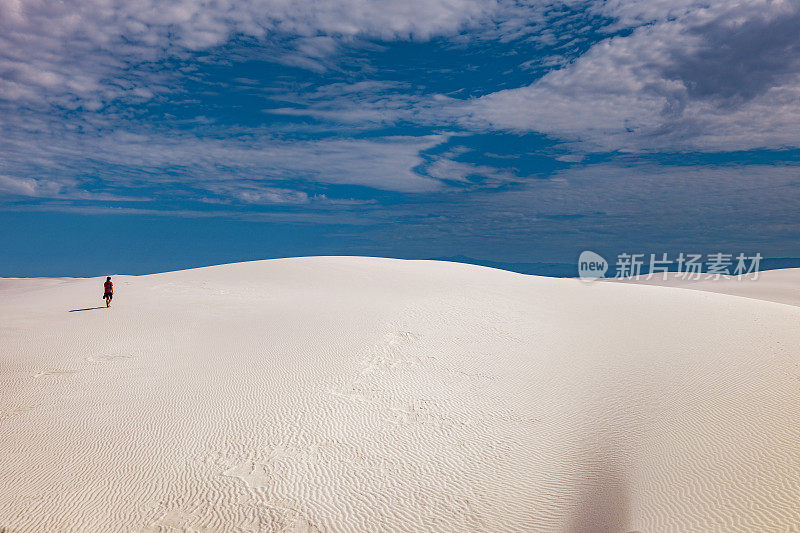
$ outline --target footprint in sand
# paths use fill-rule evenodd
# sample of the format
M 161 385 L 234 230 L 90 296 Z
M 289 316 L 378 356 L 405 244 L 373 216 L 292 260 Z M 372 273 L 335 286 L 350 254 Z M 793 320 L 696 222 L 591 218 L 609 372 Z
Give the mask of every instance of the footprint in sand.
M 29 405 L 19 405 L 11 407 L 7 409 L 0 409 L 0 422 L 33 409 L 37 406 L 29 403 Z M 2 529 L 0 527 L 0 533 L 2 533 Z
M 54 370 L 42 371 L 35 374 L 34 377 L 37 378 L 48 376 L 70 375 L 78 372 L 78 370 L 66 369 L 56 369 Z
M 433 400 L 421 399 L 403 404 L 399 403 L 387 406 L 382 417 L 384 421 L 398 426 L 417 425 L 435 425 L 443 429 L 450 429 L 469 426 L 473 425 L 473 420 L 458 413 L 452 413 L 444 406 Z
M 327 392 L 333 396 L 352 402 L 372 404 L 376 403 L 380 403 L 381 389 L 373 386 L 359 379 L 347 385 L 328 389 Z
M 455 375 L 459 377 L 464 378 L 475 381 L 488 383 L 497 381 L 497 378 L 487 374 L 479 372 L 469 372 L 456 369 L 448 368 L 444 368 L 444 371 Z
M 221 476 L 238 478 L 246 484 L 249 489 L 255 489 L 268 487 L 271 477 L 271 470 L 270 465 L 251 461 L 251 462 L 239 464 L 222 472 Z
M 95 356 L 90 356 L 86 358 L 87 361 L 92 362 L 106 362 L 129 359 L 133 357 L 129 355 L 97 355 Z
M 374 353 L 362 360 L 362 368 L 360 375 L 365 376 L 380 371 L 386 370 L 405 369 L 418 365 L 423 362 L 424 358 L 418 355 L 410 354 L 404 348 L 410 345 L 415 341 L 419 339 L 420 335 L 407 331 L 396 331 L 386 335 L 384 343 L 377 347 L 377 353 Z
M 155 522 L 140 531 L 140 533 L 152 533 L 177 530 L 180 531 L 196 531 L 190 527 L 199 521 L 199 513 L 196 511 L 186 511 L 179 509 L 173 509 L 166 512 Z
M 261 493 L 271 485 L 275 478 L 285 478 L 292 473 L 291 463 L 298 460 L 306 464 L 316 451 L 316 447 L 308 451 L 294 450 L 280 447 L 273 450 L 266 462 L 247 461 L 234 466 L 222 472 L 221 476 L 237 478 L 245 483 L 251 493 Z M 301 512 L 294 508 L 288 507 L 285 499 L 266 501 L 260 504 L 272 510 L 272 518 L 277 524 L 279 528 L 274 530 L 283 533 L 320 533 L 319 529 Z
M 315 444 L 306 448 L 300 449 L 279 445 L 274 447 L 264 456 L 258 460 L 250 460 L 237 463 L 221 472 L 221 476 L 239 478 L 251 489 L 269 486 L 272 478 L 282 476 L 293 470 L 294 465 L 300 464 L 307 466 L 316 462 L 320 453 L 324 452 L 324 444 Z
M 320 530 L 316 527 L 304 516 L 300 512 L 290 509 L 286 509 L 285 525 L 283 527 L 280 531 L 283 533 L 320 533 Z

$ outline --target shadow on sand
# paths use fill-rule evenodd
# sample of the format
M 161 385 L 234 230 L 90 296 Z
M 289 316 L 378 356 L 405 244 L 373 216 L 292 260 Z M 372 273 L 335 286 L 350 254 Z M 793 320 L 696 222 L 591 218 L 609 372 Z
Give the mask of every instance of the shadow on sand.
M 88 308 L 78 309 L 73 309 L 68 312 L 75 312 L 84 311 L 101 309 L 105 309 L 107 307 L 105 306 L 101 306 L 97 307 Z
M 629 532 L 630 505 L 627 482 L 621 468 L 613 458 L 598 458 L 591 464 L 586 464 L 584 477 L 577 504 L 567 531 L 573 533 Z

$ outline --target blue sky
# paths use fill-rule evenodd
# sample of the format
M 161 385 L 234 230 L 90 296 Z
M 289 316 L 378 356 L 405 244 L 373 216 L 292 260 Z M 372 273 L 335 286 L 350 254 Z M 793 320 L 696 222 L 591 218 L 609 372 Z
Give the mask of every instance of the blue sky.
M 417 258 L 463 255 L 502 262 L 573 262 L 583 248 L 613 255 L 622 252 L 758 252 L 767 257 L 797 257 L 800 234 L 800 31 L 800 5 L 795 1 L 620 0 L 511 2 L 482 0 L 173 2 L 99 0 L 52 3 L 19 0 L 0 5 L 0 276 L 89 275 L 150 272 L 233 261 L 297 255 L 372 255 Z

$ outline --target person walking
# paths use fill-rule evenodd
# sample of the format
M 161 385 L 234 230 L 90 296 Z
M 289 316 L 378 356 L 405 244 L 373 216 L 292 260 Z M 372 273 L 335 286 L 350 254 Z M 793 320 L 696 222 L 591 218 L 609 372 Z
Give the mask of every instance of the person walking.
M 106 301 L 106 307 L 110 307 L 113 296 L 113 284 L 110 275 L 104 283 L 104 293 L 103 297 Z

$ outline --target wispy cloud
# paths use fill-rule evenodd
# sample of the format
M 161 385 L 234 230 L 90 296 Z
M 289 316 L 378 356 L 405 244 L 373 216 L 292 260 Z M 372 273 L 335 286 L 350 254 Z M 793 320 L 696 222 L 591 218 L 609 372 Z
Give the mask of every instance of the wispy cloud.
M 302 191 L 290 192 L 283 183 L 293 182 L 297 186 L 316 184 L 356 185 L 381 190 L 408 192 L 436 191 L 443 186 L 439 180 L 416 173 L 414 169 L 425 162 L 420 153 L 444 141 L 446 137 L 435 135 L 416 137 L 393 136 L 374 139 L 343 138 L 312 140 L 283 140 L 257 130 L 237 130 L 224 135 L 201 136 L 173 131 L 168 133 L 118 131 L 107 134 L 92 135 L 66 132 L 58 138 L 43 134 L 32 138 L 25 136 L 3 141 L 7 148 L 6 172 L 16 171 L 20 176 L 6 175 L 0 184 L 6 193 L 42 197 L 58 197 L 63 193 L 100 181 L 100 186 L 115 190 L 138 188 L 145 184 L 167 187 L 159 192 L 169 194 L 189 188 L 230 195 L 243 201 L 254 203 L 303 202 L 309 195 Z M 47 176 L 46 181 L 23 177 L 34 159 L 39 172 Z

